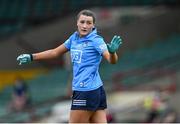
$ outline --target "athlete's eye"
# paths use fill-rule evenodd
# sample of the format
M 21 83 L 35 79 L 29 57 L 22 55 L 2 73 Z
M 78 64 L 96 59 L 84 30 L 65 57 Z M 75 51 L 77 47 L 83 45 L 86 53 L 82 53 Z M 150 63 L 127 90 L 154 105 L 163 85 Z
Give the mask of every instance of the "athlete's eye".
M 86 22 L 83 20 L 81 20 L 80 23 L 83 24 Z
M 93 23 L 91 21 L 87 21 L 87 24 L 90 25 Z

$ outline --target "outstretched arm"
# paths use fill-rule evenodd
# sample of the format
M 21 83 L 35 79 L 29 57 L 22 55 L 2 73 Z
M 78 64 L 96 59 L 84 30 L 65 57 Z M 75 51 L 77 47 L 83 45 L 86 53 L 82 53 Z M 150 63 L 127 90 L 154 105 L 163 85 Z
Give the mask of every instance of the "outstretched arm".
M 63 54 L 69 50 L 64 46 L 64 44 L 60 45 L 59 47 L 52 49 L 37 53 L 31 54 L 22 54 L 17 57 L 17 61 L 19 61 L 19 65 L 28 63 L 32 61 L 37 60 L 37 61 L 39 60 L 43 60 L 57 58 L 57 57 L 62 55 Z
M 116 34 L 111 41 L 111 43 L 109 44 L 107 44 L 108 51 L 106 51 L 103 53 L 103 57 L 110 63 L 112 64 L 116 64 L 117 60 L 118 62 L 118 57 L 116 53 L 116 52 L 121 44 L 122 44 L 122 38 L 121 40 L 120 36 L 116 36 Z
M 62 44 L 62 45 L 59 46 L 59 47 L 52 49 L 37 53 L 32 54 L 33 60 L 41 60 L 50 59 L 57 58 L 57 57 L 62 55 L 63 54 L 69 50 Z

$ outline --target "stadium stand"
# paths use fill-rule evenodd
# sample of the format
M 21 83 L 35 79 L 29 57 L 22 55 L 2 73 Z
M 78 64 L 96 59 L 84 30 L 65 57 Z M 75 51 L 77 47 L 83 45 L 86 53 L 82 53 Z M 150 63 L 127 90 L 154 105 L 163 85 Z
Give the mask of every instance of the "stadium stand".
M 80 8 L 90 7 L 97 6 L 101 7 L 116 6 L 132 6 L 139 5 L 137 6 L 156 5 L 170 5 L 174 6 L 179 5 L 179 1 L 177 0 L 159 0 L 161 1 L 153 0 L 133 0 L 135 1 L 129 0 L 125 0 L 127 1 L 121 0 L 103 0 L 93 1 L 89 2 L 89 0 L 81 0 L 78 2 L 75 0 L 68 0 L 70 1 L 62 0 L 50 0 L 52 1 L 46 0 L 32 0 L 22 1 L 14 0 L 16 1 L 6 0 L 1 0 L 0 3 L 0 23 L 1 21 L 0 28 L 0 38 L 6 37 L 13 34 L 20 32 L 29 27 L 34 26 L 32 25 L 42 24 L 51 20 L 57 19 L 59 17 L 63 18 L 63 16 L 71 14 L 72 12 L 80 10 Z
M 47 75 L 42 75 L 34 79 L 30 80 L 27 81 L 27 82 L 29 86 L 30 94 L 32 102 L 32 106 L 26 110 L 18 113 L 19 114 L 14 113 L 14 112 L 9 114 L 7 110 L 8 110 L 8 106 L 11 99 L 12 89 L 13 91 L 12 86 L 6 87 L 0 94 L 1 99 L 3 99 L 0 102 L 0 114 L 1 112 L 0 122 L 24 122 L 30 119 L 34 117 L 32 116 L 39 117 L 43 116 L 49 112 L 52 106 L 53 105 L 43 105 L 43 103 L 56 99 L 61 99 L 65 97 L 66 97 L 67 89 L 67 78 L 68 74 L 66 70 L 62 69 L 56 69 Z M 35 105 L 37 107 L 34 111 L 33 109 Z M 11 121 L 8 120 L 10 119 Z
M 158 70 L 157 66 L 158 66 L 167 70 L 179 70 L 179 66 L 180 46 L 179 42 L 180 38 L 179 35 L 174 35 L 164 40 L 160 41 L 150 46 L 136 50 L 137 51 L 130 51 L 126 53 L 121 56 L 121 60 L 117 65 L 113 65 L 116 67 L 111 68 L 110 65 L 106 64 L 101 68 L 101 74 L 103 79 L 106 83 L 106 80 L 110 79 L 108 75 L 110 74 L 114 75 L 114 77 L 116 81 L 116 83 L 121 80 L 122 85 L 128 85 L 132 86 L 138 83 L 144 83 L 148 80 L 152 79 L 152 77 L 145 76 L 145 72 L 147 72 L 148 68 L 155 69 L 155 66 Z M 143 72 L 139 73 L 140 70 L 144 70 Z M 121 74 L 126 75 L 126 76 L 122 77 Z M 134 71 L 132 74 L 128 73 L 129 72 L 131 72 Z M 118 78 L 120 78 L 121 76 L 122 80 Z M 127 75 L 125 73 L 127 72 Z
M 29 80 L 30 87 L 32 94 L 32 98 L 34 102 L 41 102 L 46 101 L 53 98 L 61 97 L 66 96 L 67 84 L 68 73 L 67 72 L 65 69 L 56 69 L 58 70 L 53 70 L 50 74 L 46 75 L 39 76 L 39 77 L 34 79 L 30 81 Z

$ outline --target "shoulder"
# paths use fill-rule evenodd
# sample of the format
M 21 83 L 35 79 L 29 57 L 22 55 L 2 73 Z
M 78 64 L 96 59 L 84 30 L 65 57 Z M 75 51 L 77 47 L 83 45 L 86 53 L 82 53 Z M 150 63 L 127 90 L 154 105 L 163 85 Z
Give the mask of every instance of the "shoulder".
M 98 34 L 100 33 L 98 33 L 96 28 L 94 28 L 91 33 L 87 36 L 87 38 L 93 41 L 94 40 L 100 40 L 104 38 L 100 35 Z
M 103 38 L 103 37 L 97 34 L 93 34 L 95 35 L 91 36 L 90 40 L 94 42 L 101 41 L 105 40 Z
M 99 44 L 104 43 L 104 40 L 102 36 L 98 35 L 94 36 L 92 40 L 94 45 L 98 45 Z
M 70 35 L 69 40 L 72 40 L 76 38 L 77 34 L 77 32 L 74 32 L 74 33 Z
M 102 39 L 103 41 L 103 37 L 99 35 L 97 35 L 96 34 L 95 39 Z
M 69 36 L 69 37 L 65 42 L 65 44 L 71 44 L 71 43 L 75 38 L 76 40 L 76 32 L 74 32 L 74 33 Z

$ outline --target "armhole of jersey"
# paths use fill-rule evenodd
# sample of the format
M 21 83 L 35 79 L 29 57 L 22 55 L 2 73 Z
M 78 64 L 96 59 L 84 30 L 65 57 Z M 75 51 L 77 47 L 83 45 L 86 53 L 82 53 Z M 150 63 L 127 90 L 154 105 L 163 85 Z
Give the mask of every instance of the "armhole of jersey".
M 67 48 L 66 44 L 65 46 L 65 43 L 63 43 L 64 46 L 69 52 L 70 50 L 71 49 Z

